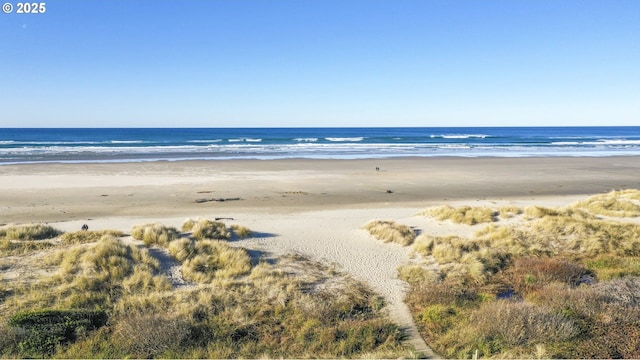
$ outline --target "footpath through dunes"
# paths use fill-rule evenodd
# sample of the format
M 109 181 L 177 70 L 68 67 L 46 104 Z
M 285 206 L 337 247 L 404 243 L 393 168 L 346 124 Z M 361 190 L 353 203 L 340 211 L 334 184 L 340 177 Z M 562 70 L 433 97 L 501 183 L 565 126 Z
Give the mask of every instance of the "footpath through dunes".
M 291 253 L 298 253 L 319 260 L 337 264 L 341 270 L 370 285 L 372 289 L 386 299 L 390 318 L 400 326 L 406 329 L 409 343 L 420 353 L 427 358 L 436 358 L 435 354 L 428 346 L 420 335 L 408 307 L 404 302 L 407 284 L 397 277 L 397 268 L 409 261 L 410 247 L 405 247 L 395 244 L 386 244 L 373 238 L 361 227 L 372 218 L 385 218 L 401 215 L 409 217 L 416 213 L 416 209 L 394 209 L 329 210 L 275 215 L 262 214 L 258 217 L 249 217 L 242 220 L 243 225 L 274 235 L 270 236 L 249 238 L 235 242 L 238 246 L 259 250 L 267 254 L 279 255 Z M 236 215 L 242 217 L 248 215 Z
M 421 337 L 410 312 L 404 300 L 408 285 L 397 277 L 397 268 L 410 260 L 411 247 L 406 247 L 377 240 L 361 227 L 369 221 L 376 218 L 412 218 L 420 210 L 416 208 L 388 208 L 386 209 L 351 209 L 271 214 L 267 213 L 225 213 L 225 215 L 234 218 L 234 223 L 242 224 L 255 232 L 253 237 L 231 241 L 230 245 L 242 247 L 267 258 L 290 254 L 300 254 L 315 260 L 337 265 L 338 269 L 369 285 L 374 291 L 385 298 L 390 319 L 406 330 L 409 342 L 417 352 L 428 358 L 437 357 Z M 138 218 L 104 218 L 87 221 L 90 228 L 116 228 L 128 231 L 134 223 L 158 222 L 165 225 L 179 227 L 185 217 L 144 219 Z M 178 263 L 168 254 L 161 249 L 152 247 L 150 252 L 161 264 L 161 271 L 167 275 L 175 289 L 187 289 L 195 286 L 182 278 Z M 82 225 L 76 221 L 57 223 L 60 229 L 71 231 Z M 126 240 L 141 246 L 142 243 L 127 236 Z

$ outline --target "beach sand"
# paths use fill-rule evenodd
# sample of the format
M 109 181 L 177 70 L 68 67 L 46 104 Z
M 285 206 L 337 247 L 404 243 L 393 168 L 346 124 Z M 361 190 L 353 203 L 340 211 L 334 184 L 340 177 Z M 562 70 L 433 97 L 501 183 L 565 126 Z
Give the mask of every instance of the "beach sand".
M 406 284 L 397 278 L 397 267 L 411 260 L 411 248 L 374 240 L 361 227 L 368 221 L 374 219 L 391 219 L 414 227 L 425 233 L 440 235 L 474 231 L 473 227 L 457 226 L 415 215 L 422 209 L 442 203 L 493 206 L 534 204 L 552 206 L 568 204 L 592 194 L 627 188 L 640 188 L 640 158 L 636 157 L 582 158 L 410 158 L 355 160 L 269 160 L 197 161 L 91 164 L 40 164 L 0 166 L 0 223 L 51 223 L 65 231 L 79 230 L 82 224 L 88 224 L 90 229 L 116 229 L 128 232 L 134 224 L 158 221 L 166 225 L 179 227 L 185 217 L 232 218 L 229 222 L 247 226 L 255 232 L 255 237 L 233 242 L 265 257 L 297 252 L 315 259 L 337 264 L 340 269 L 365 282 L 388 300 L 390 316 L 401 325 L 410 329 L 412 345 L 428 353 L 428 349 L 418 336 L 410 314 L 403 302 Z

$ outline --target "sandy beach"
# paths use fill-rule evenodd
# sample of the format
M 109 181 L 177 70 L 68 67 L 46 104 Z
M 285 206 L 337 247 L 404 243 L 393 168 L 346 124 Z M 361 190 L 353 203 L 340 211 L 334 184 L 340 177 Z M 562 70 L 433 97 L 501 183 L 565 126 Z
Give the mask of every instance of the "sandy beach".
M 582 158 L 418 158 L 351 160 L 271 160 L 195 161 L 133 163 L 7 165 L 0 167 L 0 223 L 50 222 L 93 219 L 116 216 L 125 217 L 215 216 L 224 217 L 231 212 L 283 213 L 335 209 L 371 209 L 395 207 L 422 207 L 447 201 L 467 201 L 486 200 L 525 201 L 604 192 L 614 189 L 640 187 L 638 157 Z M 211 201 L 196 203 L 198 199 L 233 199 L 237 201 Z
M 395 244 L 385 244 L 372 238 L 361 227 L 371 219 L 393 219 L 427 233 L 442 235 L 474 230 L 415 215 L 423 208 L 444 203 L 493 206 L 534 204 L 554 206 L 567 204 L 589 195 L 619 189 L 640 188 L 640 162 L 638 157 L 608 157 L 604 158 L 414 158 L 355 160 L 256 160 L 78 164 L 39 164 L 0 166 L 0 224 L 48 222 L 65 231 L 79 230 L 82 224 L 88 224 L 90 229 L 115 229 L 127 232 L 136 224 L 155 221 L 178 227 L 187 217 L 228 218 L 255 231 L 254 237 L 233 242 L 265 257 L 294 253 L 306 255 L 314 259 L 337 264 L 340 269 L 365 282 L 388 300 L 391 318 L 411 330 L 413 346 L 425 351 L 403 299 L 407 284 L 397 278 L 397 267 L 411 260 L 411 249 Z

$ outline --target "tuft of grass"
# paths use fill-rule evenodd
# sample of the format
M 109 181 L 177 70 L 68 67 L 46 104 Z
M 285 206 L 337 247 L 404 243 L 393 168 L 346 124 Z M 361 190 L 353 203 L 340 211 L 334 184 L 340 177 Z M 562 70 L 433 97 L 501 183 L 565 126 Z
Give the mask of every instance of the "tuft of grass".
M 505 207 L 501 207 L 498 211 L 499 215 L 504 218 L 511 218 L 518 215 L 521 215 L 524 211 L 522 208 L 514 206 L 503 206 Z
M 182 262 L 182 272 L 184 277 L 190 281 L 199 282 L 210 282 L 216 278 L 232 277 L 247 274 L 251 268 L 251 263 L 250 258 L 245 250 L 241 248 L 235 248 L 225 243 L 214 240 L 208 240 L 192 241 L 188 239 L 182 239 L 169 244 L 169 250 L 173 257 Z
M 429 216 L 433 217 L 439 220 L 449 220 L 455 223 L 470 225 L 493 222 L 496 220 L 497 212 L 489 208 L 483 207 L 478 207 L 464 206 L 455 208 L 449 205 L 442 205 L 444 206 L 435 207 L 427 209 L 421 212 L 420 215 Z
M 176 229 L 172 227 L 167 227 L 159 223 L 152 223 L 154 224 L 134 225 L 131 231 L 132 237 L 137 240 L 142 240 L 147 247 L 155 244 L 166 247 L 170 242 L 178 238 L 179 235 Z
M 398 268 L 398 278 L 410 284 L 420 284 L 425 285 L 432 284 L 436 282 L 440 279 L 440 274 L 436 271 L 427 269 L 423 266 L 417 265 L 403 265 Z
M 185 232 L 191 231 L 194 238 L 198 240 L 226 240 L 234 236 L 241 239 L 251 236 L 252 232 L 249 228 L 235 224 L 230 226 L 229 228 L 222 222 L 205 219 L 199 219 L 195 220 L 191 219 L 187 219 L 182 225 L 182 230 Z
M 376 238 L 385 242 L 393 242 L 405 246 L 412 244 L 416 237 L 415 232 L 409 227 L 405 225 L 394 222 L 396 221 L 386 220 L 373 220 L 366 224 L 363 228 Z
M 607 255 L 600 255 L 594 258 L 589 258 L 584 261 L 587 269 L 594 272 L 596 276 L 599 280 L 609 280 L 631 276 L 640 276 L 640 259 L 634 257 Z
M 243 239 L 251 236 L 252 232 L 249 228 L 235 224 L 231 226 L 231 230 L 236 237 Z
M 533 205 L 535 206 L 530 206 L 524 209 L 524 214 L 530 218 L 542 218 L 546 216 L 557 216 L 561 214 L 558 210 L 546 207 L 541 206 L 537 206 Z
M 181 230 L 184 232 L 188 232 L 192 231 L 196 223 L 196 220 L 189 218 L 182 223 Z
M 205 219 L 198 219 L 192 228 L 193 233 L 193 237 L 199 240 L 225 240 L 230 238 L 231 234 L 224 223 L 216 221 Z
M 595 214 L 603 215 L 613 217 L 636 217 L 640 216 L 640 191 L 635 189 L 631 189 L 627 190 L 613 191 L 605 194 L 594 195 L 582 201 L 580 201 L 572 205 L 572 207 L 586 210 Z
M 123 232 L 116 230 L 97 230 L 95 231 L 78 231 L 65 233 L 60 236 L 60 240 L 65 244 L 73 244 L 90 243 L 99 241 L 103 236 L 118 237 L 122 237 L 125 235 Z
M 14 241 L 6 239 L 0 239 L 0 256 L 7 256 L 22 255 L 36 252 L 56 246 L 52 242 L 30 241 Z
M 23 225 L 11 226 L 0 228 L 0 238 L 4 238 L 10 240 L 37 240 L 52 239 L 58 237 L 63 232 L 48 225 L 36 224 L 34 225 Z

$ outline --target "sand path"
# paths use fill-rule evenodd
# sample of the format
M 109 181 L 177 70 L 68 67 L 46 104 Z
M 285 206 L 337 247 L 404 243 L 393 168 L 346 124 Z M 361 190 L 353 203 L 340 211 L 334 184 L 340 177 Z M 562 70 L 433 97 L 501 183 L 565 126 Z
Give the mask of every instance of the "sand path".
M 430 358 L 436 357 L 433 352 L 422 339 L 404 299 L 408 284 L 397 278 L 397 268 L 409 261 L 410 247 L 405 247 L 395 244 L 386 244 L 373 238 L 361 228 L 366 222 L 374 218 L 389 218 L 400 215 L 411 217 L 416 213 L 416 209 L 396 209 L 331 210 L 307 212 L 285 215 L 262 215 L 258 218 L 238 216 L 239 222 L 253 229 L 259 229 L 263 234 L 256 237 L 234 242 L 239 246 L 260 251 L 267 255 L 281 255 L 289 253 L 298 253 L 309 256 L 314 259 L 337 264 L 339 268 L 355 278 L 368 284 L 379 294 L 385 298 L 391 319 L 407 331 L 410 344 L 419 352 Z
M 395 244 L 386 244 L 373 238 L 361 228 L 368 221 L 376 218 L 393 219 L 410 223 L 418 209 L 389 207 L 385 209 L 353 209 L 298 212 L 287 214 L 243 213 L 231 213 L 227 215 L 235 219 L 228 224 L 237 223 L 248 227 L 256 232 L 254 237 L 230 242 L 232 245 L 246 248 L 254 255 L 269 258 L 287 254 L 296 253 L 308 256 L 312 259 L 337 264 L 339 269 L 370 285 L 374 291 L 385 298 L 390 318 L 407 331 L 408 341 L 417 351 L 430 358 L 436 357 L 419 334 L 409 310 L 403 301 L 408 285 L 397 278 L 397 267 L 409 261 L 410 247 L 405 247 Z M 113 218 L 102 218 L 84 222 L 92 229 L 112 228 L 127 231 L 135 224 L 150 222 L 158 222 L 179 228 L 184 218 L 155 218 L 151 219 Z M 191 285 L 182 279 L 178 265 L 164 249 L 150 248 L 151 254 L 161 262 L 161 272 L 165 273 L 176 288 L 187 287 Z M 66 232 L 76 230 L 82 225 L 76 221 L 53 224 Z M 407 217 L 402 219 L 397 216 Z

